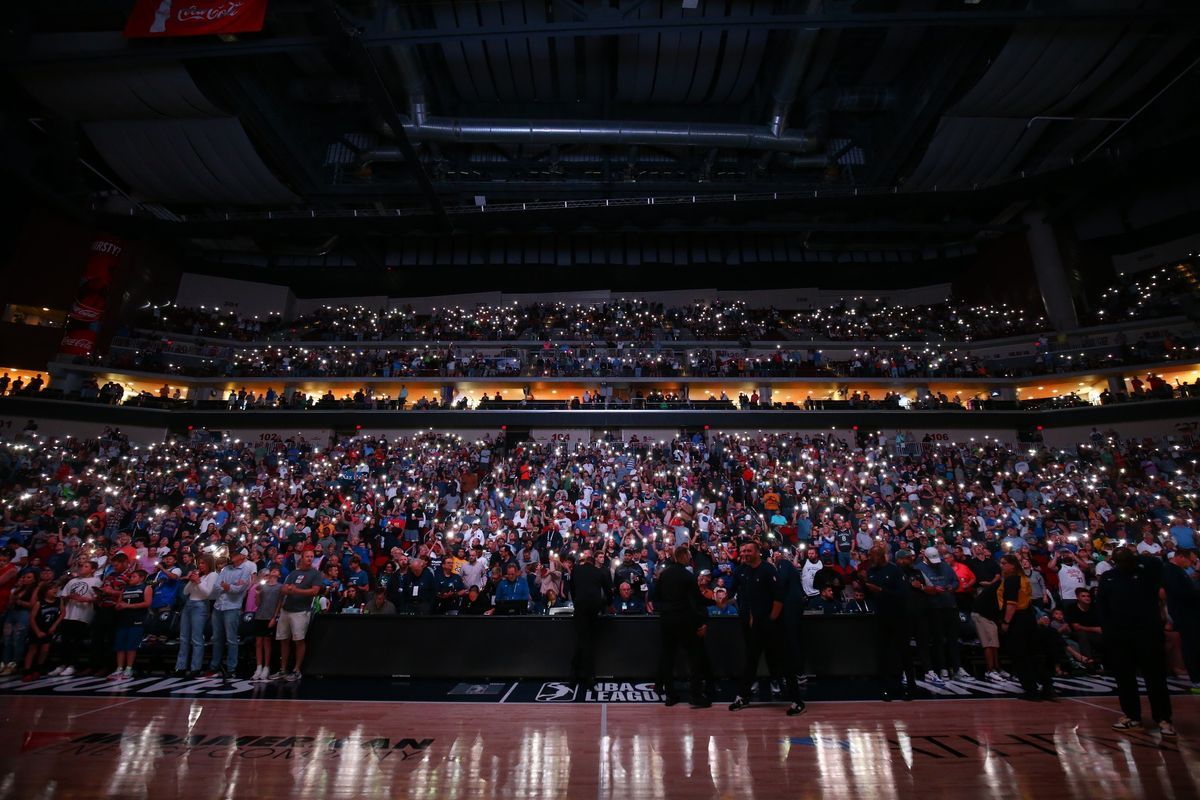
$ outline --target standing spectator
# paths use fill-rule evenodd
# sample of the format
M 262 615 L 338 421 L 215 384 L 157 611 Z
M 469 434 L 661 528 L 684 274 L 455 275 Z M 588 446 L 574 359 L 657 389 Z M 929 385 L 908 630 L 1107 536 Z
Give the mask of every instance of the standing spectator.
M 100 584 L 100 578 L 94 574 L 98 565 L 93 561 L 82 561 L 77 568 L 77 576 L 67 581 L 61 593 L 60 600 L 62 607 L 63 665 L 50 672 L 50 676 L 60 676 L 69 677 L 75 675 L 77 668 L 82 666 L 83 648 L 95 611 L 96 591 Z
M 1032 603 L 1032 591 L 1028 580 L 1022 572 L 1018 558 L 1010 553 L 1001 559 L 1002 582 L 997 590 L 997 604 L 1002 607 L 1002 621 L 1000 627 L 1003 642 L 1013 661 L 1014 669 L 1024 691 L 1021 699 L 1032 700 L 1048 699 L 1054 696 L 1048 664 L 1038 655 L 1037 634 Z
M 116 605 L 129 581 L 132 565 L 127 554 L 117 549 L 110 557 L 108 566 L 97 591 L 96 612 L 91 628 L 92 650 L 93 658 L 89 666 L 94 674 L 101 675 L 107 669 L 107 665 L 115 652 L 114 648 L 117 624 Z
M 25 657 L 24 681 L 31 681 L 36 679 L 46 663 L 55 637 L 62 622 L 62 611 L 59 600 L 59 587 L 52 582 L 41 587 L 34 605 L 30 626 L 32 640 Z
M 288 573 L 281 590 L 283 598 L 275 618 L 276 638 L 281 644 L 281 654 L 280 669 L 271 678 L 292 681 L 300 680 L 305 654 L 305 642 L 308 626 L 311 618 L 313 598 L 321 591 L 323 580 L 321 573 L 313 567 L 314 551 L 307 547 L 302 550 L 295 570 Z M 294 669 L 289 672 L 288 668 L 294 645 L 295 651 Z
M 116 618 L 116 627 L 114 637 L 114 649 L 116 656 L 116 670 L 109 676 L 109 680 L 132 680 L 134 662 L 142 641 L 147 611 L 151 605 L 153 590 L 145 581 L 147 576 L 144 570 L 136 569 L 129 572 L 128 581 L 114 607 Z
M 218 589 L 213 608 L 213 634 L 210 670 L 223 679 L 233 677 L 236 672 L 239 640 L 238 633 L 244 601 L 256 573 L 255 566 L 247 561 L 248 551 L 242 548 L 232 552 L 229 563 L 218 572 L 216 582 Z
M 8 610 L 3 625 L 3 668 L 0 668 L 0 676 L 9 675 L 16 671 L 19 659 L 23 660 L 28 639 L 31 612 L 36 599 L 36 573 L 26 571 L 20 575 L 10 593 Z
M 1197 561 L 1196 552 L 1189 548 L 1181 547 L 1176 549 L 1168 563 L 1164 566 L 1163 581 L 1168 612 L 1173 628 L 1179 633 L 1183 661 L 1192 684 L 1191 689 L 1192 694 L 1200 694 L 1200 587 L 1195 576 Z
M 187 575 L 184 590 L 185 603 L 180 619 L 179 650 L 175 666 L 175 675 L 181 677 L 195 677 L 199 674 L 203 661 L 205 627 L 210 615 L 210 602 L 217 583 L 214 558 L 210 552 L 202 552 L 195 560 L 196 569 Z
M 749 707 L 752 695 L 752 686 L 757 676 L 759 660 L 765 653 L 772 678 L 785 680 L 791 704 L 787 710 L 788 717 L 798 715 L 805 711 L 795 673 L 784 675 L 784 658 L 778 623 L 783 611 L 782 597 L 775 568 L 763 560 L 757 544 L 745 543 L 739 551 L 741 561 L 735 573 L 734 584 L 745 649 L 744 666 L 737 697 L 728 709 L 735 711 Z
M 254 630 L 256 650 L 256 669 L 251 679 L 255 681 L 264 681 L 269 679 L 274 635 L 275 618 L 282 598 L 279 569 L 273 566 L 259 572 L 260 578 L 254 589 L 256 604 L 254 615 Z
M 1153 718 L 1163 736 L 1174 736 L 1170 698 L 1166 683 L 1165 645 L 1163 610 L 1159 595 L 1162 584 L 1161 563 L 1156 559 L 1137 555 L 1131 548 L 1121 547 L 1113 554 L 1114 568 L 1104 574 L 1099 587 L 1099 610 L 1108 669 L 1116 677 L 1122 716 L 1111 726 L 1118 731 L 1142 729 L 1140 700 L 1138 694 L 1137 674 L 1140 670 L 1144 680 Z
M 959 583 L 954 570 L 949 564 L 945 563 L 936 547 L 927 547 L 923 553 L 923 560 L 917 567 L 925 579 L 924 591 L 928 596 L 928 610 L 927 614 L 931 657 L 930 669 L 936 671 L 942 680 L 953 679 L 968 679 L 972 677 L 960 666 L 960 648 L 958 640 L 959 619 L 955 596 Z

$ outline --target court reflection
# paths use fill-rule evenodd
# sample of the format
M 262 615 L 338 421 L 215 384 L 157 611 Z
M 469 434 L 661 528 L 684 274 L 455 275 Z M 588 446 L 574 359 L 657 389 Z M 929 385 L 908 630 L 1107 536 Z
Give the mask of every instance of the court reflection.
M 1114 715 L 1094 705 L 1065 702 L 1035 708 L 1008 701 L 920 702 L 896 709 L 870 704 L 814 704 L 803 718 L 786 718 L 781 707 L 756 708 L 737 713 L 644 705 L 561 704 L 557 705 L 421 704 L 142 698 L 25 697 L 0 697 L 0 798 L 68 797 L 307 798 L 333 799 L 383 796 L 401 798 L 707 798 L 824 797 L 905 800 L 943 795 L 969 800 L 1049 796 L 1069 798 L 1200 797 L 1200 759 L 1190 737 L 1200 736 L 1195 702 L 1179 703 L 1180 739 L 1165 741 L 1155 733 L 1119 734 L 1107 728 Z

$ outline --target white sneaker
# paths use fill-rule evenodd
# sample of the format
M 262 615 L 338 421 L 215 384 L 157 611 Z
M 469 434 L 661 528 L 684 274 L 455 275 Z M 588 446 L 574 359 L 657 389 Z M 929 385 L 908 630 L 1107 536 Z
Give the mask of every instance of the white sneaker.
M 68 666 L 60 672 L 60 676 L 65 677 L 70 677 L 75 675 L 75 668 L 72 666 Z
M 122 680 L 124 675 L 124 670 L 118 667 L 114 672 L 107 676 L 107 680 L 114 681 Z
M 49 677 L 56 677 L 64 674 L 65 669 L 62 665 L 48 672 L 47 675 Z
M 297 681 L 301 679 L 301 674 L 298 670 L 294 670 L 285 675 L 285 680 L 292 682 Z
M 127 666 L 123 672 L 123 680 L 131 680 L 133 677 L 133 672 L 132 667 Z
M 281 670 L 269 675 L 269 680 L 282 680 L 286 679 L 288 673 Z
M 936 686 L 944 686 L 944 680 L 933 670 L 929 670 L 924 677 L 926 681 Z
M 947 680 L 950 678 L 950 674 L 948 670 L 944 669 L 939 671 L 940 676 L 943 680 Z
M 1003 680 L 1010 681 L 1014 679 L 1012 675 L 1006 671 L 1000 670 L 998 673 Z
M 973 676 L 967 671 L 963 668 L 960 667 L 955 674 L 955 679 L 960 680 L 972 680 Z
M 1004 680 L 1000 673 L 996 671 L 990 671 L 985 674 L 986 680 L 994 682 L 1000 682 Z
M 259 681 L 265 681 L 269 679 L 269 667 L 265 665 L 255 672 L 255 679 Z

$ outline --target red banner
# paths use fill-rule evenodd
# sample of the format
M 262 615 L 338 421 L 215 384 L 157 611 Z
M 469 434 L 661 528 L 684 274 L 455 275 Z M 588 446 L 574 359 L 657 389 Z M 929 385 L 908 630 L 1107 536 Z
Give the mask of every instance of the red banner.
M 227 34 L 261 31 L 264 23 L 267 0 L 137 0 L 123 32 L 126 38 L 192 36 L 200 35 Z
M 96 238 L 92 243 L 75 300 L 69 313 L 65 332 L 58 351 L 66 355 L 88 355 L 94 348 L 102 319 L 107 308 L 107 297 L 116 267 L 123 251 L 123 244 L 115 238 L 105 236 Z

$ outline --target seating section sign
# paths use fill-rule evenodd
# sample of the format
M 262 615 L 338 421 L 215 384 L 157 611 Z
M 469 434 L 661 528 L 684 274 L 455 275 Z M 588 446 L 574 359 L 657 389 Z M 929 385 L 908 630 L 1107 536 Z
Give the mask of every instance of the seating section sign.
M 268 0 L 137 0 L 124 29 L 125 38 L 169 37 L 242 33 L 262 31 Z

